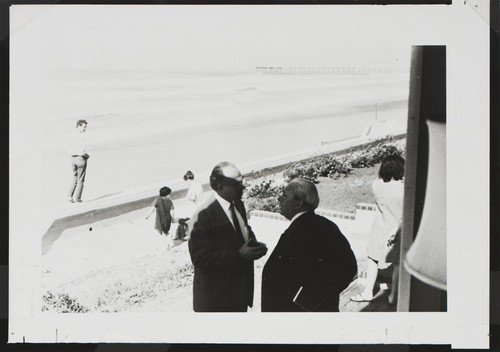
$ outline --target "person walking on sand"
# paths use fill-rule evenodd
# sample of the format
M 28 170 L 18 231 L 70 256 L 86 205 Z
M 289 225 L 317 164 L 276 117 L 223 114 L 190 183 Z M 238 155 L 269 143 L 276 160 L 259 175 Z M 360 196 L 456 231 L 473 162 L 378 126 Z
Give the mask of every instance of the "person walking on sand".
M 265 255 L 267 251 L 266 245 L 256 241 L 255 235 L 247 222 L 245 206 L 241 200 L 244 188 L 242 175 L 233 163 L 221 162 L 213 168 L 210 178 L 210 184 L 214 192 L 196 211 L 189 223 L 190 233 L 188 243 L 189 251 L 194 268 L 193 291 L 193 308 L 195 312 L 245 312 L 253 305 L 254 287 L 254 261 Z
M 82 202 L 81 198 L 83 190 L 87 166 L 87 161 L 89 157 L 86 150 L 85 139 L 85 134 L 87 126 L 87 121 L 82 119 L 77 121 L 76 125 L 76 129 L 71 136 L 69 148 L 69 153 L 71 157 L 71 165 L 73 174 L 73 178 L 67 194 L 68 201 L 72 203 L 77 202 Z
M 380 264 L 387 263 L 392 263 L 393 267 L 392 272 L 392 286 L 390 295 L 388 297 L 389 304 L 394 304 L 397 298 L 399 274 L 400 234 L 403 208 L 404 188 L 404 159 L 398 155 L 390 155 L 382 161 L 379 171 L 379 179 L 373 182 L 372 187 L 375 198 L 377 209 L 372 228 L 370 239 L 368 243 L 367 251 L 368 261 L 367 259 L 366 280 L 364 290 L 359 294 L 354 295 L 350 299 L 356 302 L 368 302 L 373 300 L 373 292 L 378 274 L 378 268 Z
M 168 236 L 171 225 L 174 218 L 174 207 L 173 203 L 169 197 L 171 190 L 169 187 L 162 187 L 159 191 L 159 196 L 156 197 L 151 205 L 150 210 L 146 216 L 146 220 L 156 210 L 155 228 L 161 236 L 162 235 Z

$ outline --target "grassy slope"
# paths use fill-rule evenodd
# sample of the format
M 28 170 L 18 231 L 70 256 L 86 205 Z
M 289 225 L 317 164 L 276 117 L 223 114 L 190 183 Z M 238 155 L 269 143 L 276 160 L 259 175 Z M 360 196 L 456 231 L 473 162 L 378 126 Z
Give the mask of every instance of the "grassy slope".
M 57 312 L 72 311 L 70 306 L 73 300 L 91 312 L 121 312 L 139 308 L 144 304 L 170 291 L 174 292 L 177 288 L 191 285 L 192 267 L 187 250 L 187 246 L 181 246 L 169 251 L 165 250 L 133 260 L 124 265 L 110 267 L 92 271 L 70 282 L 62 284 L 50 291 L 56 296 L 63 292 L 70 299 L 52 299 L 50 305 L 46 304 L 47 310 Z
M 356 204 L 361 202 L 368 203 L 374 203 L 374 196 L 371 188 L 372 182 L 378 178 L 378 174 L 379 164 L 373 167 L 360 169 L 353 169 L 352 174 L 348 177 L 339 177 L 338 179 L 320 178 L 320 182 L 317 186 L 320 197 L 320 203 L 319 207 L 324 208 L 347 212 L 354 212 Z

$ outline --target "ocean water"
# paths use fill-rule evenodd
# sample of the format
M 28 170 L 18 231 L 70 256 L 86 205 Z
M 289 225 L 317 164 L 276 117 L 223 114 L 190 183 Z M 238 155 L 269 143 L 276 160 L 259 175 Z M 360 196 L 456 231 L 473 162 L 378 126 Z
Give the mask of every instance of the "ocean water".
M 90 200 L 132 188 L 142 187 L 181 177 L 190 168 L 195 174 L 208 173 L 216 163 L 225 160 L 246 164 L 276 155 L 302 151 L 329 142 L 359 136 L 368 123 L 374 119 L 407 122 L 408 74 L 362 75 L 268 75 L 255 73 L 221 74 L 176 74 L 157 72 L 55 72 L 47 75 L 44 85 L 42 122 L 44 141 L 42 156 L 44 191 L 44 202 L 51 205 L 64 202 L 64 196 L 71 177 L 69 158 L 66 154 L 66 140 L 76 121 L 81 118 L 88 120 L 87 139 L 90 156 L 83 198 Z

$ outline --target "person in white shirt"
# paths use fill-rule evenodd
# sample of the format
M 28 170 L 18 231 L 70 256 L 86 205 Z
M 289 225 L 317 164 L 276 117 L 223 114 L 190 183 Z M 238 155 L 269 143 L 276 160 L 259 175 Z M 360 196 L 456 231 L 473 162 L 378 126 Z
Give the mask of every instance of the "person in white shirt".
M 73 176 L 72 181 L 67 194 L 68 201 L 72 203 L 77 202 L 82 202 L 81 198 L 85 179 L 87 165 L 87 161 L 89 157 L 86 150 L 85 141 L 85 134 L 87 126 L 87 121 L 82 119 L 77 121 L 75 131 L 71 137 L 69 148 L 69 153 L 71 157 L 71 164 Z
M 184 180 L 189 183 L 189 186 L 186 197 L 188 199 L 189 203 L 188 211 L 186 213 L 187 217 L 191 217 L 196 209 L 200 205 L 202 198 L 202 192 L 203 194 L 202 186 L 196 181 L 193 173 L 189 169 L 183 177 Z
M 371 236 L 367 248 L 367 265 L 365 286 L 363 292 L 353 296 L 351 300 L 357 302 L 368 302 L 373 300 L 374 296 L 374 289 L 378 273 L 378 269 L 382 264 L 391 263 L 393 268 L 392 275 L 391 293 L 388 297 L 388 303 L 392 304 L 396 303 L 399 275 L 400 235 L 403 208 L 404 192 L 404 167 L 405 161 L 400 155 L 389 155 L 382 162 L 379 171 L 379 179 L 373 182 L 372 187 L 377 207 L 377 210 L 372 227 Z

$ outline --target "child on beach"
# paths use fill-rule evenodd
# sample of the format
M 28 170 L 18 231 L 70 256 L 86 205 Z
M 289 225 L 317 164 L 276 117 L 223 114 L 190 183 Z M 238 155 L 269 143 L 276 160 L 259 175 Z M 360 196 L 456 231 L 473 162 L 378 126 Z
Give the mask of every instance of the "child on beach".
M 164 234 L 167 236 L 169 232 L 172 221 L 174 218 L 174 206 L 172 201 L 170 200 L 169 195 L 171 193 L 171 189 L 168 187 L 162 187 L 159 192 L 159 196 L 156 197 L 151 205 L 151 210 L 147 213 L 146 219 L 156 210 L 155 228 L 159 233 L 160 235 Z

